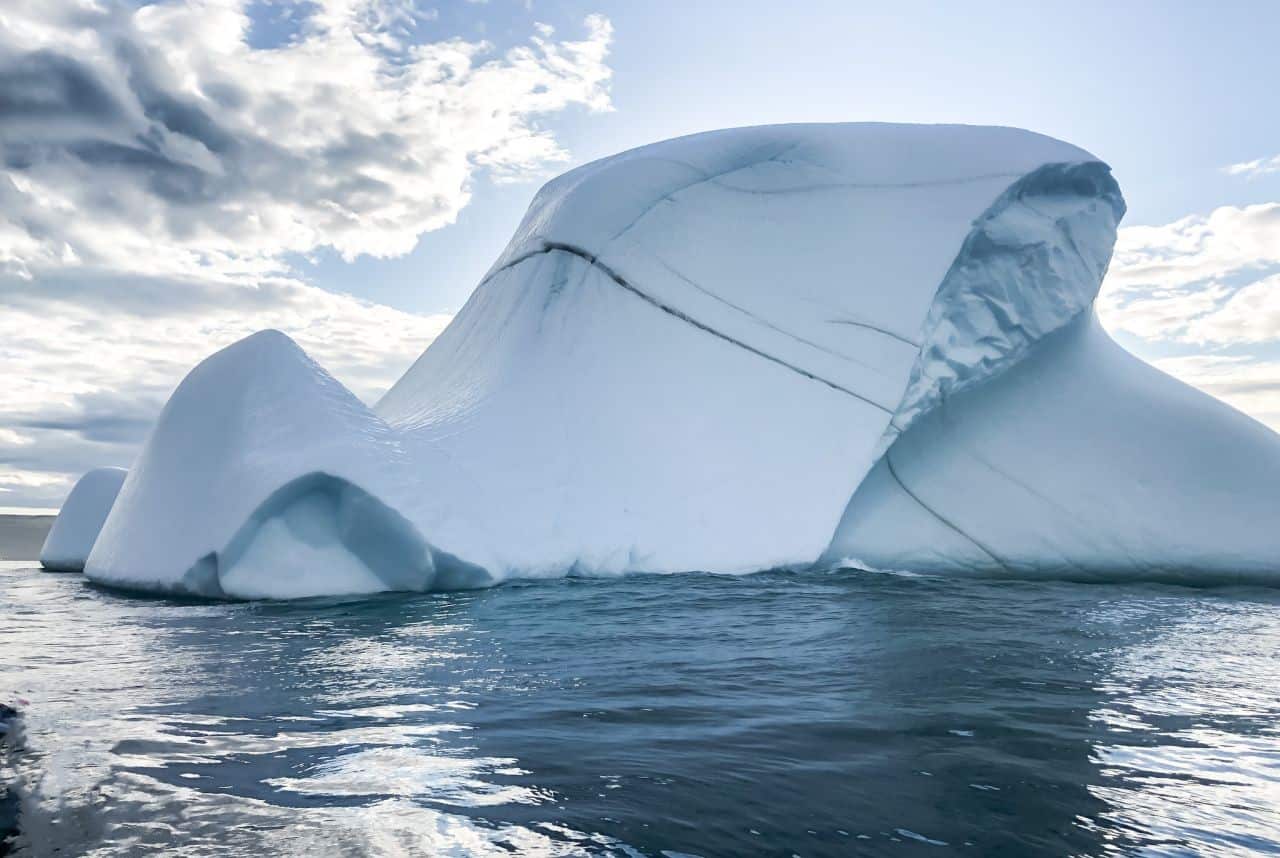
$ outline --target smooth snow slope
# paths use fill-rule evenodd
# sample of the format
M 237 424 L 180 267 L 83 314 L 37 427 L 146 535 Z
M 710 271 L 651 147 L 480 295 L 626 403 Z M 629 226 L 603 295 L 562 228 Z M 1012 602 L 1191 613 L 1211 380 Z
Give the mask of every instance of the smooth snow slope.
M 403 506 L 404 477 L 413 474 L 415 491 L 425 488 L 403 453 L 396 434 L 282 333 L 265 330 L 222 350 L 196 367 L 172 395 L 129 475 L 85 566 L 87 576 L 98 582 L 137 589 L 170 591 L 217 597 L 278 598 L 456 586 L 457 563 L 435 551 L 396 509 Z
M 716 132 L 659 143 L 581 167 L 551 182 L 539 193 L 510 245 L 448 329 L 375 408 L 400 431 L 427 475 L 449 474 L 449 496 L 424 495 L 407 514 L 441 546 L 503 575 L 567 570 L 738 571 L 811 563 L 825 550 L 848 499 L 895 433 L 947 390 L 992 373 L 1090 304 L 1106 266 L 1123 204 L 1107 167 L 1078 148 L 1035 134 L 1006 128 L 850 124 L 781 126 Z M 989 284 L 953 271 L 965 247 L 1003 277 Z M 1020 322 L 1003 325 L 1005 311 L 1019 313 Z
M 61 507 L 40 551 L 40 563 L 46 569 L 63 572 L 79 572 L 83 570 L 87 558 L 115 500 L 127 473 L 123 468 L 104 467 L 89 471 L 78 480 Z
M 1046 339 L 1006 374 L 944 403 L 903 434 L 853 497 L 828 552 L 828 563 L 848 559 L 875 568 L 926 572 L 1032 575 L 1108 580 L 1122 577 L 1205 582 L 1275 582 L 1280 565 L 1280 440 L 1272 430 L 1131 356 L 1111 340 L 1090 311 Z

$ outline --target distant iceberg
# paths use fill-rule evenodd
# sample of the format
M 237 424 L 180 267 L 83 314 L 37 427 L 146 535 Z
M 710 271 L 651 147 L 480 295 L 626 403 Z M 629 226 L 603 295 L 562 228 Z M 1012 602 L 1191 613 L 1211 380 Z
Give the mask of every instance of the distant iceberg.
M 40 563 L 47 570 L 62 572 L 83 572 L 87 558 L 115 500 L 127 473 L 124 469 L 113 467 L 101 467 L 87 472 L 78 480 L 65 500 L 40 552 Z
M 1081 148 L 1009 128 L 841 123 L 716 131 L 647 146 L 572 170 L 543 187 L 509 245 L 449 327 L 371 411 L 279 333 L 260 333 L 204 361 L 175 392 L 127 480 L 85 567 L 91 579 L 127 587 L 248 598 L 479 586 L 517 576 L 689 571 L 739 572 L 851 560 L 874 567 L 989 574 L 1162 575 L 1198 572 L 1262 580 L 1275 568 L 1280 444 L 1270 430 L 1127 356 L 1095 323 L 1091 307 L 1110 259 L 1124 202 L 1108 167 Z

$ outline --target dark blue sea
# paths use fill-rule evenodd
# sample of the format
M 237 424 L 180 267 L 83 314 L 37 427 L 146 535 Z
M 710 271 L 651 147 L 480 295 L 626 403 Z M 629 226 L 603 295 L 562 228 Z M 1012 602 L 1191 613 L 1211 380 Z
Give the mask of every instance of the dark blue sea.
M 1280 853 L 1280 591 L 952 580 L 854 571 L 726 577 L 697 574 L 515 583 L 480 592 L 297 602 L 221 604 L 144 598 L 97 589 L 81 579 L 11 563 L 0 571 L 0 702 L 24 701 L 0 769 L 19 831 L 7 847 L 20 855 L 592 855 L 651 856 L 1234 855 Z

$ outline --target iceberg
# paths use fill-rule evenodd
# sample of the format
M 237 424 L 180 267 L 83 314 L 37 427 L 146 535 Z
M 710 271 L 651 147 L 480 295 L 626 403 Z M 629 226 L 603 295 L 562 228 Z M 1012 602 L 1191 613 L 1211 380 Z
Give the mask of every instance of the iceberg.
M 113 505 L 127 473 L 124 469 L 113 467 L 101 467 L 85 473 L 76 483 L 62 505 L 40 551 L 40 563 L 46 570 L 62 572 L 83 572 L 86 560 Z
M 86 562 L 84 572 L 93 581 L 125 588 L 219 598 L 284 598 L 467 586 L 484 582 L 465 578 L 473 569 L 434 549 L 399 511 L 413 470 L 396 433 L 282 333 L 263 330 L 219 352 L 199 364 L 172 394 L 144 445 Z
M 1279 540 L 1272 536 L 1280 447 L 1271 431 L 1126 355 L 1097 325 L 1092 309 L 1126 205 L 1108 166 L 1086 151 L 1045 136 L 1009 128 L 854 123 L 731 129 L 656 143 L 576 168 L 542 187 L 510 243 L 449 326 L 371 410 L 279 333 L 260 333 L 205 360 L 176 390 L 128 478 L 85 567 L 89 578 L 122 586 L 239 599 L 481 586 L 516 576 L 701 571 L 732 573 L 854 561 L 870 566 L 972 574 L 1270 574 Z

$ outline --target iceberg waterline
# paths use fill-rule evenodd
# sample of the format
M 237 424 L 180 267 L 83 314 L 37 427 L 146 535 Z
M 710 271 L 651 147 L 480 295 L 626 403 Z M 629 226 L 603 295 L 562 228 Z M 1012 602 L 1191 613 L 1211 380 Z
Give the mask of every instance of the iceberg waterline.
M 847 124 L 734 129 L 653 144 L 572 170 L 541 189 L 509 246 L 450 325 L 371 411 L 278 332 L 258 334 L 207 359 L 175 391 L 121 492 L 84 569 L 93 580 L 128 587 L 243 598 L 479 586 L 515 576 L 640 571 L 744 572 L 853 557 L 871 565 L 924 571 L 1055 574 L 1063 571 L 1241 569 L 1265 579 L 1278 544 L 1252 527 L 1276 506 L 1263 482 L 1280 450 L 1270 431 L 1126 356 L 1089 320 L 1125 205 L 1108 167 L 1083 150 L 1040 135 L 1008 128 Z M 1202 515 L 1194 469 L 1178 457 L 1212 455 L 1223 437 L 1241 440 L 1266 463 L 1258 479 L 1232 467 L 1214 513 L 1245 523 L 1219 533 Z M 1050 467 L 1065 452 L 1084 457 L 1094 490 Z M 1177 431 L 1178 444 L 1152 444 L 1146 433 L 1170 430 L 1141 418 L 1145 400 Z M 1184 500 L 1138 507 L 1171 492 Z

